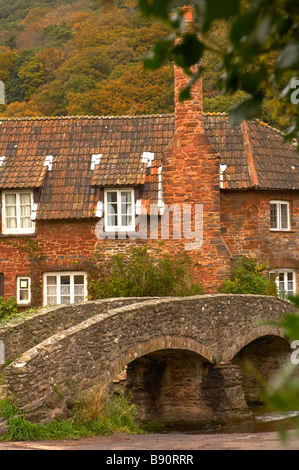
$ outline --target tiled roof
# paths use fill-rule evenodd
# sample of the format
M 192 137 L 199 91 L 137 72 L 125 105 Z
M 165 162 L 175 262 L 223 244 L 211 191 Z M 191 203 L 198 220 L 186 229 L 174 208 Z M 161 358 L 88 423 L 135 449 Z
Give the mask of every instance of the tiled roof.
M 299 189 L 299 156 L 294 145 L 284 142 L 284 135 L 279 131 L 257 120 L 245 122 L 233 128 L 229 127 L 227 114 L 223 113 L 205 114 L 205 130 L 210 140 L 220 155 L 220 163 L 228 166 L 223 175 L 223 189 L 245 189 L 254 187 L 264 189 Z
M 81 117 L 25 118 L 5 119 L 0 122 L 0 157 L 5 157 L 0 168 L 0 189 L 43 187 L 42 197 L 39 205 L 37 217 L 41 219 L 74 218 L 94 217 L 98 195 L 98 187 L 107 186 L 141 186 L 142 192 L 143 204 L 156 203 L 161 187 L 161 167 L 164 151 L 174 134 L 174 115 L 156 115 L 154 116 L 116 117 Z M 233 129 L 229 129 L 227 114 L 204 114 L 204 122 L 206 133 L 220 155 L 221 163 L 228 166 L 223 174 L 222 188 L 227 189 L 244 189 L 254 187 L 265 189 L 299 189 L 299 157 L 292 145 L 283 143 L 283 134 L 257 121 L 251 121 Z M 44 164 L 47 156 L 53 156 L 52 168 L 48 170 Z M 147 160 L 149 152 L 154 154 L 154 158 Z M 96 162 L 92 168 L 93 155 Z
M 48 173 L 44 183 L 42 198 L 38 210 L 37 218 L 45 219 L 94 217 L 97 195 L 95 186 L 114 185 L 145 185 L 144 197 L 151 197 L 151 202 L 156 202 L 158 194 L 157 181 L 155 174 L 157 166 L 161 166 L 162 153 L 173 134 L 173 116 L 162 116 L 130 117 L 82 117 L 5 119 L 0 122 L 0 156 L 6 156 L 0 170 L 0 189 L 9 188 L 29 188 L 41 186 L 47 168 L 43 166 L 47 155 L 53 155 L 52 169 Z M 143 152 L 152 152 L 156 157 L 149 167 L 142 161 Z M 91 170 L 92 155 L 101 155 L 100 163 Z

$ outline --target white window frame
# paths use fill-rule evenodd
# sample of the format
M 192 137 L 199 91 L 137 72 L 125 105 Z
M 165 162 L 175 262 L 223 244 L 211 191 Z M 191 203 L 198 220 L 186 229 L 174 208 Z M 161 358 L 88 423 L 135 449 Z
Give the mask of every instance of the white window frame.
M 17 279 L 17 303 L 20 305 L 27 305 L 31 303 L 31 278 L 28 276 L 18 276 Z M 21 300 L 21 290 L 23 290 L 23 288 L 21 286 L 21 281 L 24 280 L 28 281 L 28 299 L 26 300 Z
M 277 207 L 277 227 L 273 228 L 272 228 L 270 224 L 270 230 L 273 231 L 290 231 L 290 203 L 289 201 L 277 200 L 271 200 L 270 203 L 270 215 L 271 213 L 271 204 L 275 204 Z M 287 228 L 282 228 L 281 225 L 281 205 L 287 205 L 287 221 L 288 225 Z
M 279 275 L 282 274 L 284 275 L 284 287 L 287 287 L 287 281 L 288 283 L 287 274 L 292 272 L 293 276 L 293 281 L 292 279 L 293 285 L 293 295 L 295 295 L 297 291 L 297 285 L 296 287 L 297 281 L 296 270 L 292 269 L 283 268 L 279 268 L 276 270 L 271 272 L 271 274 L 275 274 L 275 281 L 277 286 L 279 297 L 283 299 L 287 300 L 286 296 L 284 295 L 280 295 L 279 280 Z M 286 294 L 287 296 L 288 289 L 284 289 L 283 292 L 287 293 Z
M 84 301 L 86 301 L 88 296 L 87 283 L 87 273 L 78 271 L 66 271 L 64 272 L 49 272 L 43 273 L 43 292 L 44 306 L 48 306 L 47 299 L 48 301 L 47 294 L 47 276 L 56 276 L 56 287 L 57 289 L 56 294 L 57 302 L 55 305 L 70 305 L 68 304 L 62 304 L 61 299 L 61 284 L 60 280 L 62 276 L 70 276 L 70 304 L 74 304 L 74 276 L 79 275 L 84 276 Z M 55 304 L 50 305 L 53 306 Z
M 30 234 L 35 233 L 35 223 L 32 219 L 32 211 L 34 203 L 33 198 L 33 191 L 27 190 L 28 191 L 3 191 L 2 196 L 2 234 Z M 20 197 L 20 196 L 22 194 L 30 194 L 31 198 L 31 211 L 30 218 L 33 226 L 26 228 L 22 228 L 21 225 Z M 8 228 L 6 220 L 6 213 L 5 196 L 8 195 L 16 195 L 16 210 L 17 228 Z
M 104 209 L 105 227 L 105 231 L 112 232 L 116 231 L 120 232 L 135 231 L 135 193 L 134 188 L 129 188 L 123 187 L 118 189 L 114 188 L 109 188 L 105 189 L 104 196 Z M 121 192 L 131 192 L 132 208 L 132 221 L 131 225 L 127 226 L 123 226 L 121 223 Z M 117 217 L 118 221 L 117 225 L 113 226 L 108 226 L 108 210 L 107 212 L 108 207 L 107 194 L 109 192 L 117 192 Z

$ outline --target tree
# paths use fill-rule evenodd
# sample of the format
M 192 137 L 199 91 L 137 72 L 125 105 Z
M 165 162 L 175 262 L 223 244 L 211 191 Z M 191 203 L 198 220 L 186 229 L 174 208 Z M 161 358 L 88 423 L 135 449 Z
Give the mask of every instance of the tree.
M 163 22 L 169 29 L 169 35 L 154 45 L 151 53 L 143 63 L 147 69 L 158 69 L 170 59 L 182 68 L 190 78 L 188 85 L 181 90 L 180 99 L 189 99 L 192 86 L 201 76 L 204 70 L 201 61 L 207 52 L 212 51 L 219 56 L 218 86 L 222 94 L 230 95 L 240 91 L 246 93 L 246 98 L 232 107 L 229 112 L 230 125 L 239 124 L 242 120 L 257 117 L 262 110 L 264 100 L 269 96 L 276 97 L 276 105 L 284 119 L 286 138 L 299 140 L 299 82 L 298 78 L 299 64 L 299 38 L 298 31 L 299 9 L 297 0 L 255 0 L 250 2 L 246 0 L 193 0 L 193 24 L 187 29 L 182 7 L 171 13 L 172 0 L 138 0 L 140 9 L 147 18 L 154 18 Z M 228 47 L 222 48 L 209 45 L 206 41 L 207 35 L 218 20 L 225 21 L 228 26 Z

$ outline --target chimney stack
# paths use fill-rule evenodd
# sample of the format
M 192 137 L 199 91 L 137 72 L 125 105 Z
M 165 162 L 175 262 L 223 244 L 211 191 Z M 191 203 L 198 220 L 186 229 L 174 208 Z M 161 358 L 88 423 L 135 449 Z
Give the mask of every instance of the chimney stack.
M 204 132 L 203 123 L 203 102 L 202 79 L 201 76 L 192 87 L 191 92 L 191 99 L 182 101 L 179 100 L 179 96 L 181 89 L 185 87 L 191 78 L 186 76 L 182 69 L 175 65 L 174 70 L 174 81 L 175 103 L 175 120 L 176 138 L 182 138 L 190 134 L 194 135 L 197 134 L 201 134 Z M 185 31 L 192 30 L 193 17 L 192 14 L 192 7 L 183 7 L 186 24 L 185 25 Z

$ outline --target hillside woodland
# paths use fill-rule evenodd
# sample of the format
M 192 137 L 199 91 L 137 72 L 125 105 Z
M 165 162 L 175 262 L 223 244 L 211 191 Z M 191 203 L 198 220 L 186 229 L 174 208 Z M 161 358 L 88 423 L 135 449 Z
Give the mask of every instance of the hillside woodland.
M 107 7 L 98 8 L 94 0 L 8 0 L 0 0 L 0 80 L 4 81 L 6 92 L 6 105 L 0 105 L 0 116 L 5 117 L 39 116 L 90 115 L 131 115 L 172 113 L 174 109 L 173 94 L 173 64 L 168 63 L 157 71 L 144 71 L 143 60 L 155 42 L 169 34 L 164 25 L 145 19 L 140 13 L 135 0 L 116 0 Z M 204 58 L 204 110 L 211 112 L 226 112 L 241 96 L 222 96 L 217 86 L 217 69 L 220 58 L 214 53 L 209 51 Z M 218 48 L 226 48 L 226 25 L 220 23 L 215 25 L 211 34 L 205 40 Z M 271 96 L 265 105 L 261 119 L 279 127 L 280 124 L 275 116 L 275 99 Z M 174 7 L 184 5 L 185 1 L 174 1 Z

